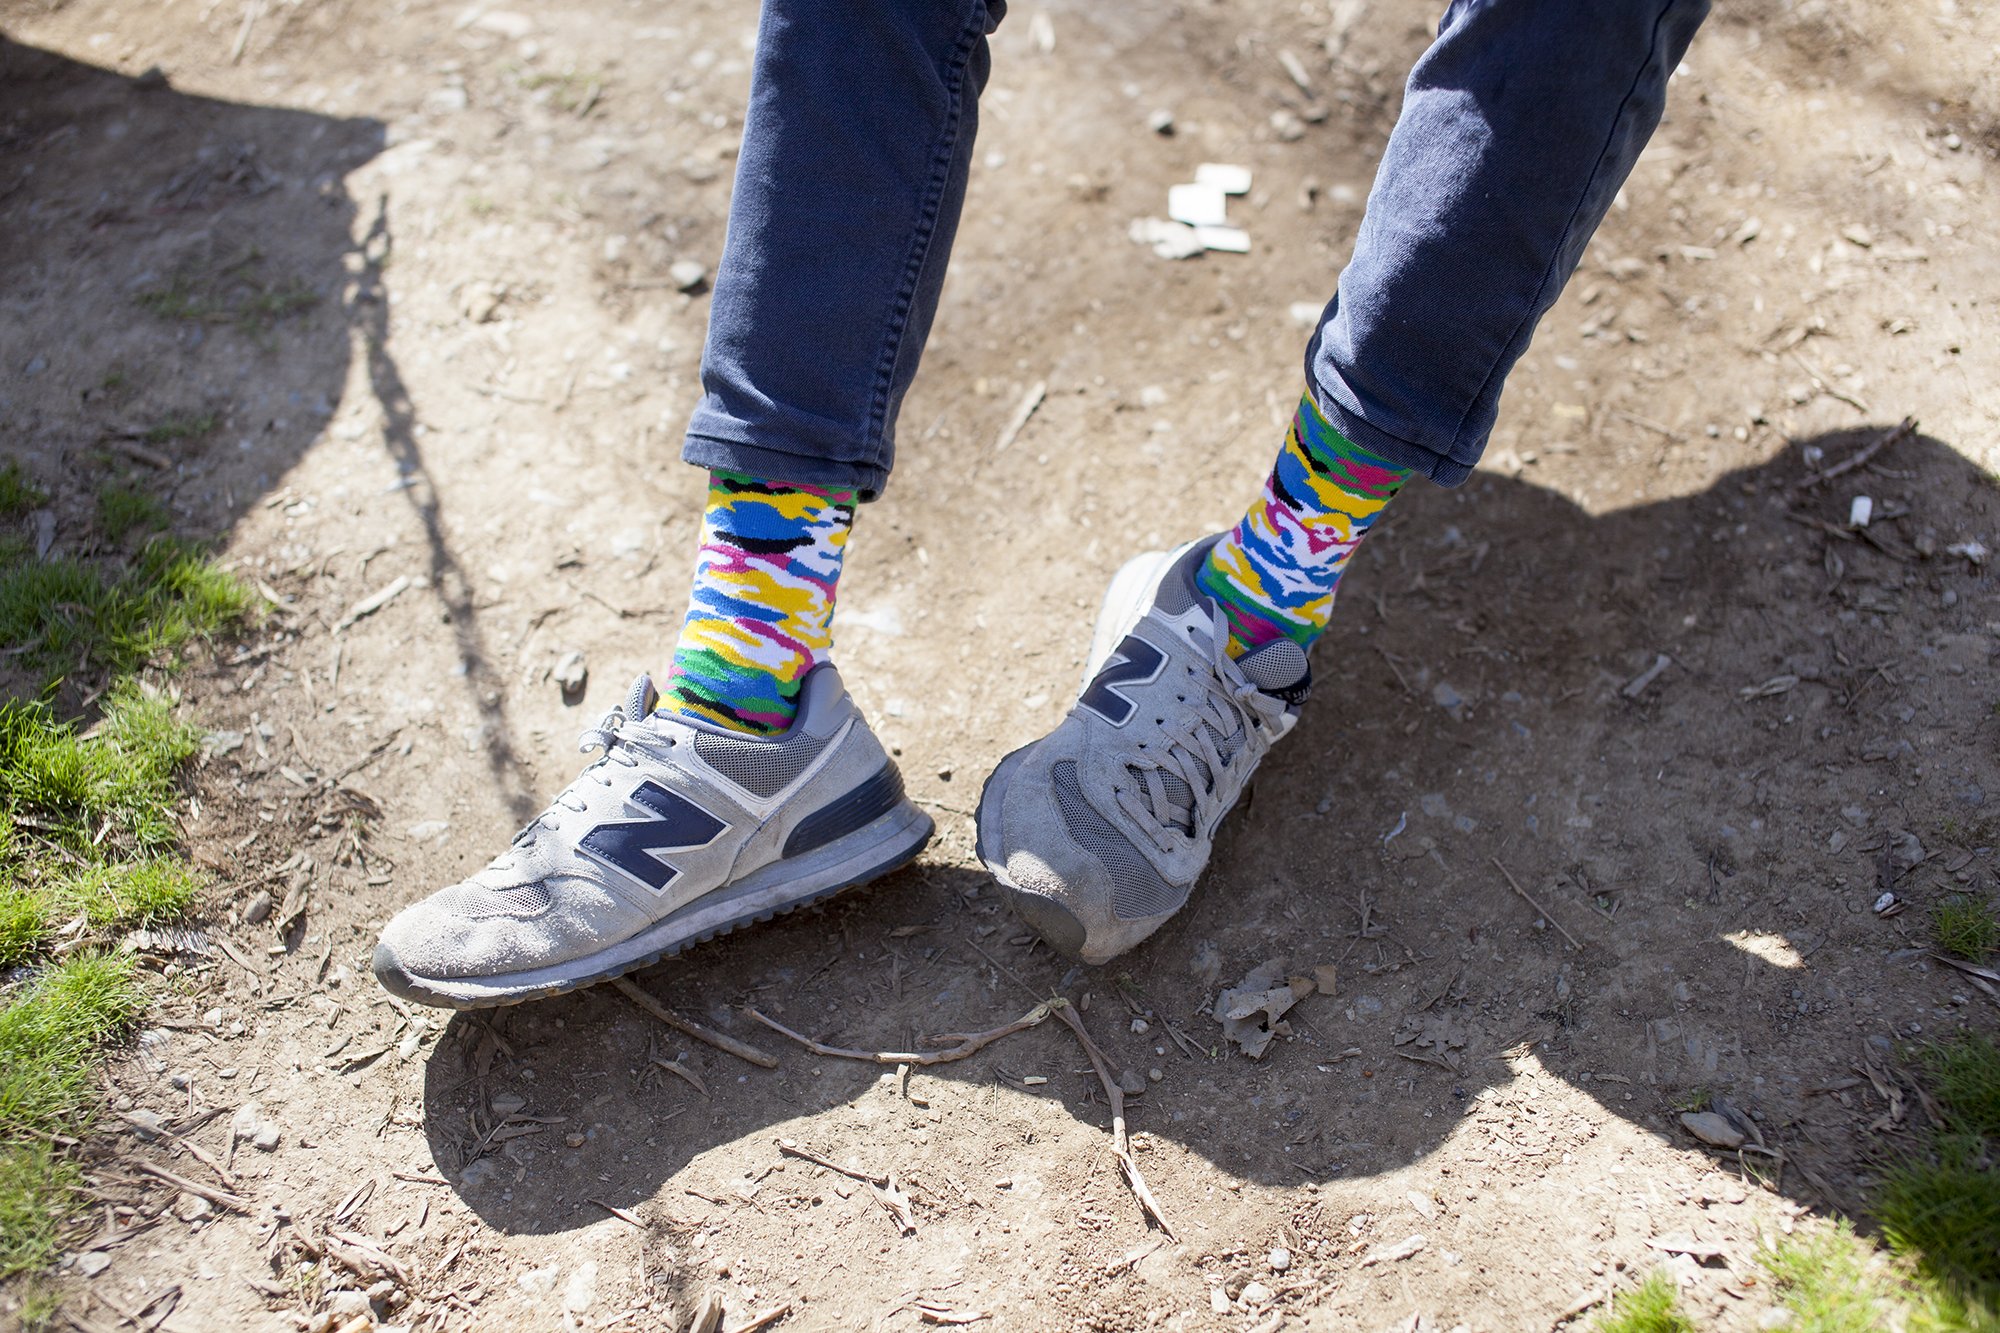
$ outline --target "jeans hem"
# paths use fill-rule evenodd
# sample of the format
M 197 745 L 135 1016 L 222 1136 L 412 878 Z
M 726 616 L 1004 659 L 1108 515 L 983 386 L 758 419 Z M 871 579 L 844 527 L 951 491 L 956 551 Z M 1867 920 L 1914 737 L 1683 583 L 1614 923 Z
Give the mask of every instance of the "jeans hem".
M 823 453 L 727 440 L 714 436 L 690 433 L 685 438 L 681 455 L 684 462 L 711 470 L 742 472 L 765 481 L 853 489 L 862 503 L 877 499 L 888 480 L 889 470 L 878 463 L 830 458 Z
M 1333 396 L 1314 385 L 1312 392 L 1314 400 L 1324 418 L 1349 441 L 1392 465 L 1420 474 L 1445 487 L 1456 487 L 1471 476 L 1475 465 L 1436 450 L 1387 433 L 1341 405 Z

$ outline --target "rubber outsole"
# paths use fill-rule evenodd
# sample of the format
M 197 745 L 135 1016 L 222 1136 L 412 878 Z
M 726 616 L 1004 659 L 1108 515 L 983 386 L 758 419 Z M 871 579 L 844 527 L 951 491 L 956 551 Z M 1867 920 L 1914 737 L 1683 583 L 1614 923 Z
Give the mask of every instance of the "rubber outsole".
M 384 989 L 399 998 L 437 1008 L 468 1011 L 503 1007 L 573 993 L 655 965 L 700 944 L 828 900 L 869 883 L 911 863 L 928 844 L 936 829 L 930 817 L 906 802 L 884 820 L 900 814 L 904 825 L 892 850 L 877 863 L 786 902 L 763 907 L 705 929 L 663 943 L 661 947 L 617 962 L 613 966 L 514 990 L 505 989 L 505 978 L 471 979 L 425 979 L 409 972 L 386 944 L 378 944 L 372 959 L 373 972 Z M 455 984 L 462 988 L 460 994 L 439 988 Z M 467 984 L 477 987 L 477 994 L 462 993 Z M 574 962 L 587 966 L 589 957 Z

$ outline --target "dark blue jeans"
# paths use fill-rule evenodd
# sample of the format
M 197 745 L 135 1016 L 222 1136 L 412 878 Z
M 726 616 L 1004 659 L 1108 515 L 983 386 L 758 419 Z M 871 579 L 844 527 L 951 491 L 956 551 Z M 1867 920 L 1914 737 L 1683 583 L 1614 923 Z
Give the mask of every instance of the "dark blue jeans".
M 855 487 L 870 498 L 884 487 L 893 461 L 895 422 L 932 322 L 963 199 L 991 34 L 1004 12 L 1004 0 L 764 0 L 748 115 L 702 369 L 705 393 L 691 420 L 683 456 L 690 462 L 778 480 Z M 1504 380 L 1564 284 L 1662 114 L 1668 80 L 1708 9 L 1708 0 L 1453 0 L 1433 45 L 1414 67 L 1348 264 L 1305 354 L 1307 381 L 1329 421 L 1363 448 L 1450 486 L 1468 477 L 1492 429 Z

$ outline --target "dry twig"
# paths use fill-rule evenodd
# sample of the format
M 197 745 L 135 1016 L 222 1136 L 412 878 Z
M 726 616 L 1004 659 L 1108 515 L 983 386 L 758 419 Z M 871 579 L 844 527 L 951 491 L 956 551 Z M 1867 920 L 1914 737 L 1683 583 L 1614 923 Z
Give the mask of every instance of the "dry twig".
M 1810 474 L 1793 484 L 1793 491 L 1805 491 L 1865 465 L 1884 449 L 1914 432 L 1917 425 L 1915 418 L 1905 417 L 1898 425 L 1885 432 L 1877 439 L 1842 461 Z
M 632 1001 L 667 1026 L 725 1052 L 767 1069 L 775 1069 L 780 1064 L 776 1058 L 757 1048 L 727 1035 L 680 1017 L 669 1010 L 628 978 L 621 977 L 612 979 L 611 984 Z
M 1052 1011 L 1070 1027 L 1084 1048 L 1105 1091 L 1112 1111 L 1112 1145 L 1128 1184 L 1146 1217 L 1158 1226 L 1171 1239 L 1178 1239 L 1144 1180 L 1129 1144 L 1124 1112 L 1124 1093 L 1111 1073 L 1107 1062 L 1068 1003 L 1060 1000 Z
M 781 1154 L 807 1161 L 853 1179 L 879 1188 L 889 1186 L 892 1177 L 872 1174 L 844 1167 L 801 1146 L 791 1139 L 780 1138 L 776 1141 Z
M 1582 950 L 1583 946 L 1558 920 L 1522 888 L 1505 866 L 1495 858 L 1488 858 L 1501 872 L 1515 893 L 1537 911 L 1542 917 L 1550 922 L 1575 949 Z
M 984 1032 L 968 1034 L 954 1033 L 938 1035 L 930 1040 L 957 1043 L 946 1049 L 927 1052 L 870 1051 L 826 1045 L 789 1028 L 752 1007 L 743 1010 L 750 1018 L 790 1038 L 815 1054 L 883 1064 L 935 1065 L 966 1058 L 1001 1038 L 1040 1024 L 1061 1001 L 1045 1001 L 1020 1019 Z
M 137 1168 L 143 1172 L 219 1206 L 247 1215 L 251 1210 L 248 1201 L 237 1195 L 210 1188 L 169 1171 L 152 1163 L 141 1160 L 136 1163 Z

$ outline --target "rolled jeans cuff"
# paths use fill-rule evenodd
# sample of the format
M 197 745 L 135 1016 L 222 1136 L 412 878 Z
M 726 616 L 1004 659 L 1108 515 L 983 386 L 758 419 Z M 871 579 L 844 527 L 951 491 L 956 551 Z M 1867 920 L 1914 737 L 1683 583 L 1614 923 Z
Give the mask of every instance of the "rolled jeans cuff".
M 737 472 L 767 481 L 853 489 L 859 502 L 870 502 L 879 495 L 889 476 L 889 467 L 878 461 L 847 461 L 813 449 L 792 449 L 732 440 L 690 429 L 683 442 L 682 460 L 705 469 Z
M 1411 442 L 1385 432 L 1342 405 L 1339 399 L 1314 383 L 1310 391 L 1322 416 L 1349 441 L 1391 465 L 1422 475 L 1445 487 L 1455 487 L 1470 477 L 1475 465 L 1453 457 L 1448 453 Z

